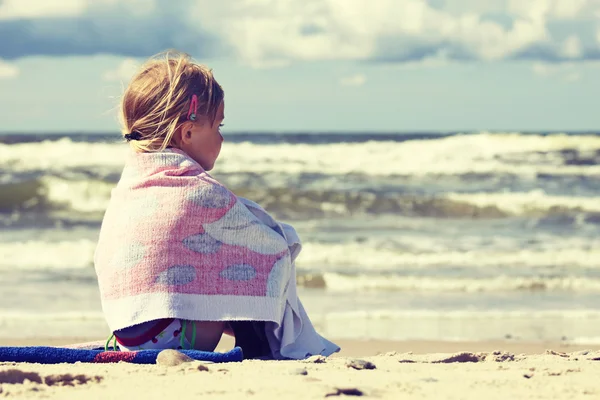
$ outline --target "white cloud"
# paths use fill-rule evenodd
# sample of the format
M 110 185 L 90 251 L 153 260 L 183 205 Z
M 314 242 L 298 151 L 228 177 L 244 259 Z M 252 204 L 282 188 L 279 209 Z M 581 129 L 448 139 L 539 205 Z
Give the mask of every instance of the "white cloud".
M 577 18 L 582 16 L 589 12 L 600 10 L 600 5 L 597 0 L 555 0 L 555 2 L 553 10 L 556 17 L 569 18 Z
M 211 28 L 217 30 L 236 51 L 239 57 L 252 64 L 265 59 L 281 57 L 297 60 L 355 59 L 360 60 L 376 57 L 381 46 L 392 42 L 397 44 L 395 51 L 409 51 L 424 44 L 438 45 L 440 41 L 462 42 L 491 58 L 505 54 L 507 49 L 498 50 L 499 45 L 504 47 L 507 42 L 505 33 L 497 24 L 483 22 L 475 15 L 465 14 L 455 17 L 444 11 L 435 9 L 421 0 L 378 0 L 377 8 L 368 0 L 316 0 L 305 2 L 282 2 L 278 0 L 246 0 L 237 2 L 240 7 L 230 9 L 219 18 L 210 18 L 215 24 Z M 518 37 L 531 36 L 535 39 L 541 35 L 520 24 L 518 28 Z
M 140 66 L 140 64 L 137 60 L 130 58 L 126 58 L 114 69 L 106 71 L 103 75 L 103 79 L 107 81 L 118 81 L 126 83 L 129 82 Z
M 554 0 L 551 10 L 552 15 L 558 18 L 568 19 L 569 18 L 577 18 L 581 16 L 588 10 L 592 8 L 597 1 L 581 0 Z
M 497 14 L 509 14 L 532 19 L 546 18 L 559 19 L 573 19 L 582 17 L 591 12 L 600 10 L 600 2 L 597 0 L 440 0 L 439 2 L 445 6 L 443 8 L 457 14 L 464 13 L 466 9 L 473 13 L 482 14 L 488 13 Z
M 112 8 L 123 9 L 134 15 L 147 15 L 153 12 L 157 12 L 155 0 L 4 0 L 0 2 L 0 20 L 31 18 L 37 19 L 42 18 L 67 17 L 74 17 L 83 15 L 88 11 L 94 12 L 98 10 L 104 10 Z
M 19 74 L 19 68 L 16 66 L 8 63 L 0 59 L 0 79 L 9 79 L 17 77 Z
M 366 82 L 366 77 L 362 74 L 357 74 L 345 77 L 340 80 L 340 84 L 343 86 L 361 86 L 365 84 Z
M 202 57 L 223 56 L 233 57 L 255 67 L 285 66 L 292 62 L 323 60 L 385 61 L 413 65 L 444 55 L 446 61 L 452 61 L 533 59 L 541 62 L 598 59 L 600 48 L 593 25 L 595 13 L 600 13 L 600 0 L 442 0 L 438 1 L 412 0 L 369 0 L 231 0 L 219 2 L 212 0 L 95 0 L 4 0 L 0 5 L 0 18 L 30 18 L 27 35 L 16 46 L 9 43 L 0 48 L 0 57 L 15 58 L 31 55 L 84 55 L 104 53 L 140 58 L 170 47 L 177 47 Z M 45 16 L 62 16 L 73 20 L 47 21 L 36 26 L 36 21 Z M 10 26 L 3 34 L 20 33 L 19 27 Z M 113 30 L 116 24 L 123 26 L 119 31 Z M 85 19 L 85 24 L 80 23 L 78 15 Z M 168 19 L 170 24 L 159 23 Z
M 582 56 L 583 52 L 583 48 L 582 44 L 580 40 L 577 36 L 574 35 L 567 38 L 563 43 L 561 50 L 562 55 L 568 58 L 578 58 Z
M 427 56 L 422 59 L 414 60 L 408 60 L 402 63 L 398 64 L 391 64 L 391 67 L 397 69 L 411 70 L 418 69 L 431 69 L 443 67 L 453 64 L 457 64 L 457 61 L 448 56 L 447 51 L 442 50 L 431 56 Z
M 597 0 L 509 0 L 507 10 L 508 12 L 518 16 L 536 20 L 551 19 L 576 19 L 584 16 L 589 13 L 600 10 L 600 5 Z
M 81 15 L 86 9 L 88 1 L 84 0 L 5 0 L 0 3 L 0 20 L 5 19 L 32 18 L 63 17 L 69 17 Z
M 260 64 L 272 59 L 281 62 L 282 59 L 301 61 L 343 59 L 358 60 L 381 59 L 403 63 L 423 60 L 441 52 L 455 60 L 476 59 L 490 61 L 524 57 L 530 49 L 542 46 L 547 53 L 537 52 L 533 58 L 547 57 L 543 54 L 566 58 L 585 57 L 581 40 L 575 34 L 564 43 L 557 42 L 548 23 L 553 20 L 568 20 L 584 16 L 599 4 L 598 0 L 490 0 L 485 2 L 468 0 L 446 0 L 437 8 L 422 0 L 378 0 L 375 8 L 370 0 L 311 0 L 304 2 L 283 2 L 279 0 L 239 0 L 224 6 L 215 6 L 221 11 L 202 19 L 203 24 L 222 38 L 234 49 L 237 56 L 251 65 Z M 504 15 L 511 23 L 506 25 L 486 16 L 490 13 Z M 209 6 L 209 0 L 196 0 L 203 10 Z

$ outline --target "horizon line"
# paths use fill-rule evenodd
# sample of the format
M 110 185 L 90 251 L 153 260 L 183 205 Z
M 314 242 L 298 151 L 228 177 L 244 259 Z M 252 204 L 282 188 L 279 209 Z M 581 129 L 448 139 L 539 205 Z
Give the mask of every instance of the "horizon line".
M 533 134 L 600 134 L 600 128 L 596 129 L 529 129 L 525 130 L 519 129 L 467 129 L 445 130 L 421 129 L 407 130 L 314 130 L 241 130 L 224 132 L 224 136 L 231 135 L 259 135 L 264 134 L 298 135 L 329 134 L 334 135 L 345 134 L 350 135 L 354 134 L 379 135 L 413 135 L 417 134 L 448 135 L 482 133 L 510 133 Z M 79 136 L 107 136 L 112 135 L 119 136 L 118 131 L 83 131 L 79 130 L 63 131 L 59 130 L 43 131 L 0 131 L 0 136 L 23 135 L 39 135 L 52 136 L 56 135 Z

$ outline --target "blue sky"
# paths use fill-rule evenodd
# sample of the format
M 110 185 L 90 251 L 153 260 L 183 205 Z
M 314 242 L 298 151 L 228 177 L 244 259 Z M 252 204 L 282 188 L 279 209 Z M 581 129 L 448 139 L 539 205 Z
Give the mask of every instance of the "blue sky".
M 169 47 L 192 53 L 197 60 L 210 66 L 226 91 L 226 131 L 436 131 L 477 130 L 600 130 L 600 0 L 221 0 L 0 0 L 0 131 L 36 132 L 55 131 L 107 132 L 119 130 L 116 111 L 119 96 L 136 66 L 148 57 Z

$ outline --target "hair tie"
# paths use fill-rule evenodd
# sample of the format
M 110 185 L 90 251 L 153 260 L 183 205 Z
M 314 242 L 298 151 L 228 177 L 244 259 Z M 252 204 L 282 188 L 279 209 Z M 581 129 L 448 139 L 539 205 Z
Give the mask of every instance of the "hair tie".
M 196 121 L 197 117 L 198 101 L 197 95 L 194 94 L 191 99 L 189 110 L 187 116 L 188 119 L 192 121 Z
M 128 142 L 132 140 L 138 140 L 142 139 L 142 136 L 140 132 L 138 131 L 134 131 L 130 133 L 123 136 Z

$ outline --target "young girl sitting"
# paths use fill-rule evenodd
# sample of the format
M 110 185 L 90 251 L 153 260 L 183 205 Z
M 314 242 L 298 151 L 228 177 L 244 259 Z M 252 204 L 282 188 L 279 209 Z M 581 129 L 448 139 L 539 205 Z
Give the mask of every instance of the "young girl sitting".
M 103 309 L 108 324 L 121 350 L 158 349 L 183 349 L 214 350 L 224 332 L 234 335 L 246 358 L 300 359 L 316 354 L 329 355 L 340 349 L 316 332 L 297 296 L 294 261 L 302 247 L 293 227 L 276 221 L 256 203 L 236 196 L 208 174 L 218 158 L 223 140 L 220 130 L 224 117 L 224 93 L 209 69 L 192 61 L 188 55 L 174 52 L 163 54 L 148 61 L 131 81 L 122 98 L 123 134 L 131 149 L 120 180 L 114 190 L 102 224 L 95 259 Z

